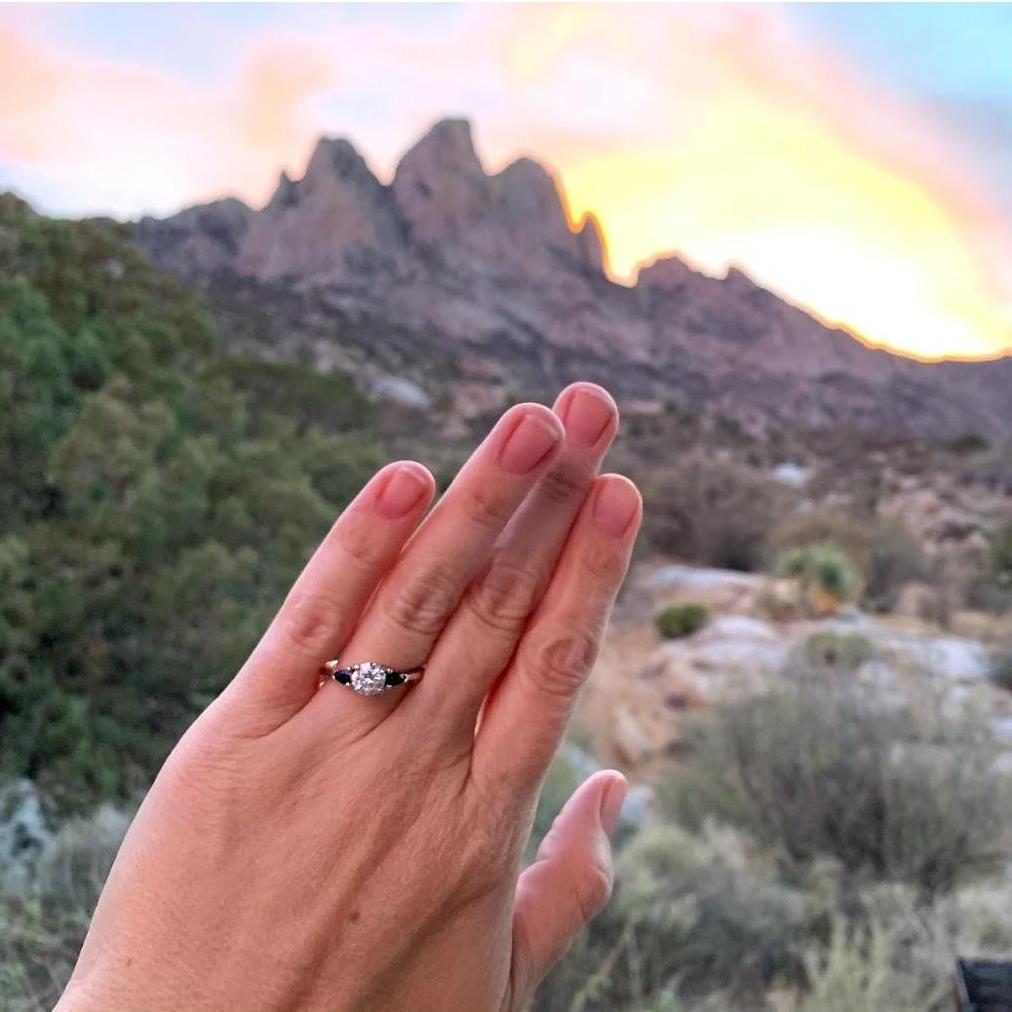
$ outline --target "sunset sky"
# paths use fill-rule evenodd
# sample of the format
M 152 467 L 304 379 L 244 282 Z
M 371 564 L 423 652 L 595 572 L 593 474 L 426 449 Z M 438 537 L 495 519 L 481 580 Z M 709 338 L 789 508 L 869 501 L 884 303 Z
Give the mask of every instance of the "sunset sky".
M 0 8 L 0 189 L 12 188 L 46 211 L 68 215 L 166 213 L 193 202 L 232 192 L 257 205 L 266 199 L 282 167 L 298 176 L 318 133 L 349 136 L 384 181 L 400 155 L 436 118 L 467 115 L 487 169 L 496 170 L 521 153 L 538 158 L 560 177 L 574 220 L 591 210 L 603 224 L 614 278 L 631 282 L 639 263 L 673 250 L 708 272 L 721 274 L 733 262 L 770 288 L 875 342 L 923 356 L 999 354 L 1012 348 L 1012 6 L 340 6 L 87 6 Z

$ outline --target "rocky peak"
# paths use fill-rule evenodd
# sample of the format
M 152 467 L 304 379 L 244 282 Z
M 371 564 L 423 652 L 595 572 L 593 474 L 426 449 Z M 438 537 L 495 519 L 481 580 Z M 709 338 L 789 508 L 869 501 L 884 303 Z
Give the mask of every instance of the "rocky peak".
M 586 265 L 599 271 L 604 272 L 607 266 L 606 249 L 599 221 L 592 213 L 588 212 L 584 216 L 576 233 L 576 240 L 580 258 Z
M 675 254 L 660 256 L 639 268 L 635 287 L 641 290 L 678 290 L 707 276 L 689 266 L 685 261 Z
M 560 251 L 572 262 L 602 270 L 600 235 L 595 222 L 582 237 L 571 230 L 558 182 L 546 168 L 527 156 L 516 159 L 495 175 L 486 174 L 475 150 L 470 127 L 466 120 L 440 120 L 403 158 L 397 168 L 392 186 L 393 194 L 410 227 L 412 240 L 421 244 L 439 248 L 445 260 L 486 267 L 487 272 L 497 273 L 510 264 L 529 264 L 532 256 L 544 262 Z
M 268 203 L 267 207 L 286 207 L 293 206 L 298 200 L 296 185 L 288 175 L 286 171 L 281 171 L 275 191 Z
M 554 226 L 560 224 L 568 229 L 562 204 L 555 180 L 543 166 L 529 158 L 522 157 L 507 165 L 496 177 L 505 211 L 511 221 L 525 224 L 548 223 Z
M 283 172 L 270 203 L 253 219 L 236 263 L 238 271 L 265 279 L 288 277 L 316 280 L 334 278 L 393 254 L 403 242 L 404 227 L 388 189 L 381 184 L 352 144 L 344 138 L 323 138 L 317 143 L 301 180 L 293 181 Z
M 726 287 L 737 294 L 748 294 L 757 291 L 764 291 L 749 275 L 739 268 L 735 266 L 731 266 L 727 269 L 724 281 Z
M 352 144 L 345 138 L 321 137 L 313 151 L 300 184 L 303 189 L 310 190 L 331 185 L 335 180 L 369 190 L 380 185 L 362 157 Z
M 402 157 L 395 172 L 395 187 L 397 176 L 439 175 L 481 177 L 485 175 L 474 145 L 470 123 L 465 119 L 446 118 L 436 122 Z
M 251 208 L 238 198 L 226 197 L 209 203 L 191 206 L 166 221 L 144 216 L 135 226 L 135 237 L 159 263 L 178 274 L 207 274 L 232 261 L 236 257 L 255 213 Z
M 421 243 L 438 244 L 451 238 L 485 215 L 492 203 L 492 188 L 475 151 L 469 123 L 461 119 L 447 119 L 437 123 L 403 156 L 396 169 L 392 187 L 394 197 L 410 225 L 413 239 Z

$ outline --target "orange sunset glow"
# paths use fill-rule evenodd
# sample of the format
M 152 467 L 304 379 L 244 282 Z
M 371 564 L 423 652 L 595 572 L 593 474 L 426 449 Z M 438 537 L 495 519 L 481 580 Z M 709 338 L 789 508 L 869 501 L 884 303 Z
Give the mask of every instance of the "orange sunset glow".
M 875 343 L 922 357 L 989 356 L 1012 350 L 1012 216 L 980 178 L 981 153 L 914 94 L 901 94 L 780 8 L 628 8 L 604 7 L 430 8 L 414 13 L 295 8 L 243 15 L 201 11 L 213 40 L 230 39 L 229 56 L 194 67 L 150 41 L 112 51 L 50 9 L 0 14 L 0 93 L 11 99 L 0 108 L 0 183 L 19 190 L 43 208 L 70 214 L 167 212 L 196 200 L 231 193 L 261 204 L 282 167 L 298 173 L 318 133 L 348 135 L 385 180 L 403 149 L 435 119 L 447 114 L 469 116 L 484 163 L 493 170 L 522 152 L 554 168 L 575 220 L 592 211 L 603 225 L 614 279 L 631 283 L 639 264 L 673 250 L 706 272 L 721 274 L 733 263 L 783 296 Z

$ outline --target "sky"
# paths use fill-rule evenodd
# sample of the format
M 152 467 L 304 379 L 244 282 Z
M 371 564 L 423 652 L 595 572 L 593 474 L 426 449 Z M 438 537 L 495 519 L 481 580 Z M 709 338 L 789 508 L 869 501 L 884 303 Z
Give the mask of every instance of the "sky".
M 632 283 L 639 264 L 671 252 L 718 276 L 734 264 L 771 289 L 871 342 L 923 357 L 993 356 L 1012 349 L 1012 5 L 583 6 L 501 5 L 112 5 L 0 6 L 0 189 L 14 189 L 44 211 L 65 215 L 168 213 L 197 201 L 234 193 L 256 206 L 266 201 L 282 168 L 298 178 L 319 134 L 348 136 L 383 181 L 389 180 L 399 157 L 437 118 L 467 116 L 486 169 L 495 172 L 520 154 L 535 157 L 555 173 L 574 223 L 591 211 L 603 227 L 612 277 Z

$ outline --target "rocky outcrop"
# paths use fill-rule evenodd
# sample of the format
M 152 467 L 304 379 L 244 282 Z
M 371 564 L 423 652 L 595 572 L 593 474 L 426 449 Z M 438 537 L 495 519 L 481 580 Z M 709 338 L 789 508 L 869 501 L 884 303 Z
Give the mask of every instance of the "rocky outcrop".
M 321 139 L 300 180 L 283 175 L 270 202 L 257 212 L 232 199 L 189 209 L 161 222 L 146 218 L 137 225 L 137 238 L 158 263 L 205 289 L 236 339 L 255 331 L 261 346 L 268 316 L 279 345 L 270 352 L 314 359 L 325 369 L 351 360 L 370 383 L 396 360 L 405 378 L 422 386 L 432 401 L 479 414 L 522 392 L 535 396 L 578 376 L 607 382 L 625 401 L 662 407 L 673 403 L 735 419 L 749 431 L 854 428 L 896 434 L 1012 433 L 1012 362 L 926 364 L 874 349 L 769 292 L 737 268 L 718 279 L 699 272 L 676 256 L 662 256 L 642 269 L 632 289 L 614 283 L 605 275 L 605 243 L 592 215 L 572 228 L 561 189 L 550 171 L 531 158 L 519 158 L 494 175 L 484 170 L 466 120 L 450 119 L 435 124 L 401 159 L 389 186 L 380 182 L 347 139 Z
M 237 261 L 243 241 L 255 212 L 237 198 L 225 198 L 211 203 L 188 208 L 167 219 L 143 218 L 134 226 L 137 240 L 162 267 L 187 279 L 197 279 Z
M 469 123 L 454 119 L 439 122 L 403 156 L 396 169 L 392 185 L 393 194 L 409 224 L 413 240 L 420 244 L 440 246 L 456 241 L 486 217 L 494 202 L 492 182 L 484 172 L 473 145 Z
M 405 224 L 388 189 L 381 184 L 348 140 L 324 138 L 317 144 L 302 179 L 294 182 L 283 173 L 273 197 L 264 209 L 253 216 L 233 265 L 238 272 L 267 280 L 290 279 L 320 283 L 393 263 L 406 239 Z
M 515 160 L 494 176 L 486 173 L 475 150 L 469 124 L 463 120 L 444 120 L 434 126 L 399 162 L 392 185 L 393 194 L 410 227 L 413 241 L 437 250 L 448 263 L 499 273 L 510 269 L 531 270 L 532 260 L 540 263 L 560 254 L 577 263 L 603 269 L 599 250 L 594 256 L 593 239 L 570 228 L 557 182 L 542 165 L 526 157 Z

